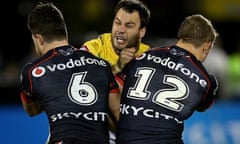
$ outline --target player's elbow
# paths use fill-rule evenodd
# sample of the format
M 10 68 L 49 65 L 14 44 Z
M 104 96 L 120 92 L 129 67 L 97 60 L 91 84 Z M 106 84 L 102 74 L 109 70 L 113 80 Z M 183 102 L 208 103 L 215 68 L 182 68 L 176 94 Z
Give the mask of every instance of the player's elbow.
M 41 113 L 43 111 L 38 110 L 40 111 L 27 111 L 28 115 L 31 117 L 35 116 Z
M 33 116 L 40 114 L 42 112 L 42 108 L 41 107 L 38 103 L 32 103 L 34 102 L 30 103 L 24 103 L 23 105 L 24 109 L 27 113 L 28 115 L 32 117 Z
M 197 111 L 200 112 L 204 112 L 205 111 L 213 105 L 214 101 L 213 99 L 210 101 L 206 101 L 199 104 L 196 108 Z
M 198 107 L 195 109 L 199 112 L 203 112 L 207 110 L 209 108 L 207 107 Z

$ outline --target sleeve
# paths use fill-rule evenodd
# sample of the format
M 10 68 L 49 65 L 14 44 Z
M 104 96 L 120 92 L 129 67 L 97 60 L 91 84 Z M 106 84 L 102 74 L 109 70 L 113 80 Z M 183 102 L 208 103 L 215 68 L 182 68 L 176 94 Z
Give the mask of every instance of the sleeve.
M 37 101 L 36 100 L 32 95 L 31 84 L 30 80 L 29 71 L 31 67 L 31 65 L 30 64 L 26 64 L 23 68 L 21 72 L 20 79 L 20 86 L 21 84 L 20 95 L 21 99 L 28 103 L 33 101 Z
M 106 61 L 108 63 L 108 67 L 109 77 L 108 76 L 110 83 L 110 87 L 109 85 L 110 89 L 110 93 L 119 93 L 120 92 L 119 87 L 116 81 L 112 72 L 110 64 Z
M 113 80 L 112 82 L 111 80 L 110 87 L 110 93 L 119 93 L 119 91 L 120 93 L 119 88 L 115 80 Z
M 202 112 L 209 108 L 212 104 L 213 106 L 213 104 L 215 100 L 218 88 L 218 82 L 215 76 L 214 75 L 210 75 L 209 77 L 210 81 L 210 87 L 207 94 L 203 99 L 201 103 L 198 105 L 197 110 L 197 111 Z
M 123 87 L 125 79 L 125 76 L 123 72 L 117 72 L 119 73 L 115 74 L 115 80 Z
M 130 62 L 125 65 L 121 71 L 115 74 L 115 80 L 116 80 L 118 84 L 121 84 L 119 85 L 123 87 L 125 82 L 126 76 L 128 72 L 130 69 L 129 69 L 131 66 L 135 61 L 136 60 L 131 60 Z

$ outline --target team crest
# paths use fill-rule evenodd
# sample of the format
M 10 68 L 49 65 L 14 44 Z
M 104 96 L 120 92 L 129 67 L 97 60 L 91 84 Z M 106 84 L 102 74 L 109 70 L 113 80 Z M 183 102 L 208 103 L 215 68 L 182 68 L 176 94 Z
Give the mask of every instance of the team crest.
M 35 68 L 32 70 L 32 75 L 35 77 L 39 77 L 43 76 L 46 72 L 46 69 L 44 67 L 40 66 Z

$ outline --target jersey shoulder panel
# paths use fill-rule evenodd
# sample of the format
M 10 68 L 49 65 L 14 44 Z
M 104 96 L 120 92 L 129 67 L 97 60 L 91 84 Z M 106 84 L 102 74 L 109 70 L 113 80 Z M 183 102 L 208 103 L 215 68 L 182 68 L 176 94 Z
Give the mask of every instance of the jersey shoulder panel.
M 99 52 L 100 53 L 106 49 L 109 49 L 109 47 L 112 47 L 111 40 L 111 34 L 109 33 L 105 33 L 98 36 L 98 37 L 85 42 L 83 45 L 85 48 L 86 46 L 88 50 L 92 53 L 97 56 L 99 56 Z
M 110 63 L 112 65 L 116 64 L 118 59 L 118 55 L 115 52 L 112 45 L 111 34 L 112 33 L 105 33 L 98 36 L 98 37 L 89 41 L 85 42 L 83 46 L 85 47 L 92 53 L 96 56 L 104 59 Z
M 144 43 L 140 43 L 139 49 L 138 50 L 136 54 L 136 56 L 138 56 L 147 51 L 151 48 L 150 47 L 149 45 Z

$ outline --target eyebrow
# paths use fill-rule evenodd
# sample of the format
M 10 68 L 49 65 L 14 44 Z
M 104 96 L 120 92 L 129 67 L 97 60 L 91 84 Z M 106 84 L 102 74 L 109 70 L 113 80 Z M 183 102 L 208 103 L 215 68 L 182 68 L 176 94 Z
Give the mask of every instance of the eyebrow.
M 136 25 L 136 23 L 131 21 L 125 23 L 128 25 L 131 24 Z M 117 20 L 121 22 L 123 22 L 117 17 L 115 17 L 115 20 Z

